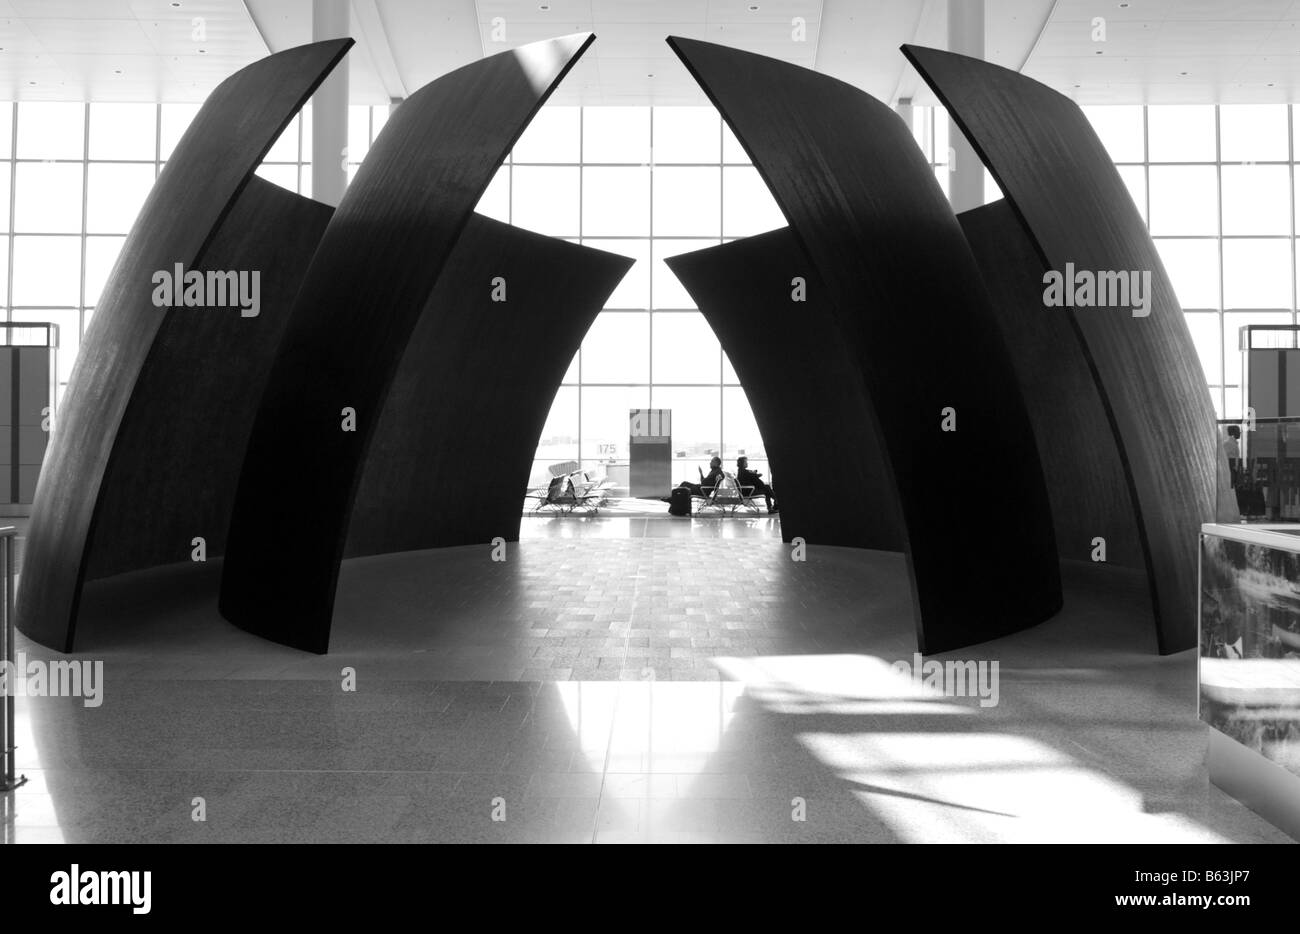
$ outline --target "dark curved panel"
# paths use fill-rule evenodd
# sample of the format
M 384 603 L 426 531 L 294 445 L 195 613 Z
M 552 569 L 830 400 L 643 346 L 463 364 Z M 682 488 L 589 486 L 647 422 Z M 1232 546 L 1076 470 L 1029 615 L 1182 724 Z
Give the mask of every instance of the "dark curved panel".
M 241 628 L 285 644 L 317 652 L 327 651 L 337 576 L 362 465 L 386 396 L 411 335 L 456 242 L 498 165 L 550 92 L 592 40 L 588 33 L 528 45 L 474 62 L 430 83 L 407 99 L 390 117 L 332 218 L 296 302 L 251 434 L 232 517 L 220 599 L 221 614 Z M 345 430 L 344 410 L 355 412 L 355 430 Z
M 856 356 L 896 486 L 906 534 L 920 646 L 926 653 L 948 650 L 1019 630 L 1048 618 L 1062 606 L 1059 570 L 1048 499 L 1030 423 L 977 266 L 947 201 L 903 121 L 886 106 L 853 87 L 804 68 L 699 41 L 674 38 L 669 41 L 745 147 L 824 282 L 847 350 Z M 941 431 L 941 412 L 955 409 L 957 431 Z
M 1015 72 L 965 56 L 906 45 L 904 52 L 942 101 L 1000 185 L 1048 269 L 1064 270 L 1069 262 L 1078 270 L 1150 271 L 1152 290 L 1149 316 L 1135 317 L 1125 309 L 1044 309 L 1042 313 L 1063 315 L 1071 322 L 1081 350 L 1093 372 L 1126 471 L 1149 572 L 1160 653 L 1171 653 L 1196 646 L 1197 550 L 1200 524 L 1215 519 L 1216 464 L 1215 417 L 1204 375 L 1180 305 L 1146 227 L 1109 156 L 1077 104 L 1050 88 Z
M 152 304 L 154 271 L 172 269 L 176 263 L 194 267 L 259 162 L 308 97 L 353 44 L 347 39 L 311 44 L 268 56 L 227 78 L 210 95 L 173 152 L 141 210 L 104 289 L 85 336 L 58 415 L 37 487 L 18 598 L 16 622 L 25 634 L 43 644 L 71 652 L 75 635 L 75 618 L 101 485 L 115 455 L 121 423 L 164 318 L 194 313 L 193 309 L 161 310 Z
M 256 177 L 250 180 L 195 269 L 259 271 L 259 314 L 244 318 L 238 309 L 181 309 L 165 316 L 121 422 L 117 453 L 106 473 L 91 540 L 87 578 L 103 577 L 158 565 L 190 560 L 192 538 L 204 537 L 208 558 L 223 555 L 230 513 L 249 431 L 294 298 L 333 209 Z
M 959 214 L 958 218 L 980 266 L 1032 420 L 1050 496 L 1059 552 L 1061 559 L 1091 561 L 1094 537 L 1105 538 L 1107 563 L 1145 570 L 1146 566 L 1125 472 L 1097 386 L 1066 316 L 1047 312 L 1042 303 L 1044 264 L 1005 199 Z
M 494 537 L 518 540 L 523 496 L 530 475 L 537 442 L 567 368 L 601 307 L 633 263 L 631 259 L 532 233 L 475 214 L 468 223 L 407 346 L 366 457 L 348 531 L 347 556 L 490 542 Z M 498 275 L 506 281 L 506 302 L 493 302 L 491 280 Z
M 895 489 L 875 431 L 857 363 L 844 345 L 823 284 L 790 229 L 783 229 L 667 259 L 666 263 L 687 289 L 720 341 L 740 381 L 761 432 L 779 496 L 782 534 L 785 542 L 799 536 L 809 543 L 897 551 L 905 548 Z M 805 279 L 806 301 L 792 302 L 792 279 Z

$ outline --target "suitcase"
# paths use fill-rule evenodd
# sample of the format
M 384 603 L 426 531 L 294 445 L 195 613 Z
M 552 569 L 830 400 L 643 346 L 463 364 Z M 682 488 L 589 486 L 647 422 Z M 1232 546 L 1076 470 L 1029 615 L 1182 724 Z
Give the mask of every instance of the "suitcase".
M 691 491 L 686 488 L 679 487 L 672 490 L 670 494 L 669 514 L 675 516 L 691 516 Z

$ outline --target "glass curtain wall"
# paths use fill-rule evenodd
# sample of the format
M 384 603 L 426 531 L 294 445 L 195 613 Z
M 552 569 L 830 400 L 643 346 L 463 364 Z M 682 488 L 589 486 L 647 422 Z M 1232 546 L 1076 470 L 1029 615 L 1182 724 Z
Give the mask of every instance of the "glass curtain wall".
M 547 107 L 521 139 L 478 206 L 481 212 L 520 226 L 632 257 L 637 263 L 610 299 L 571 364 L 538 445 L 535 472 L 557 461 L 577 460 L 588 466 L 626 464 L 628 409 L 650 407 L 673 409 L 674 480 L 691 479 L 716 451 L 731 465 L 741 452 L 767 472 L 762 439 L 736 375 L 702 316 L 663 262 L 669 256 L 784 226 L 781 214 L 737 143 L 711 107 Z M 1240 361 L 1236 334 L 1243 323 L 1296 323 L 1295 159 L 1300 151 L 1294 109 L 1288 105 L 1208 106 L 1110 106 L 1085 108 L 1148 223 L 1186 313 L 1214 403 L 1222 418 L 1241 415 Z M 0 285 L 6 321 L 51 321 L 59 326 L 58 382 L 60 398 L 98 295 L 149 188 L 194 114 L 197 104 L 20 102 L 0 108 Z M 310 193 L 311 121 L 308 107 L 276 143 L 257 174 L 300 193 Z M 942 109 L 916 107 L 913 133 L 946 189 L 947 121 Z M 352 107 L 347 158 L 353 173 L 386 119 L 387 107 Z

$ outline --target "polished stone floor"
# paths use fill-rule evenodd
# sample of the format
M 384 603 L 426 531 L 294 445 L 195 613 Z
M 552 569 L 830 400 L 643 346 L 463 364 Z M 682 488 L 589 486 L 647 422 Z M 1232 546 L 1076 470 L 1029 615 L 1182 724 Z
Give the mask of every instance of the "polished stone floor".
M 944 695 L 891 668 L 915 650 L 906 574 L 900 555 L 813 548 L 797 563 L 767 517 L 751 520 L 529 520 L 521 542 L 495 563 L 486 547 L 363 559 L 344 566 L 330 656 L 311 656 L 262 642 L 225 624 L 212 609 L 214 565 L 98 583 L 88 591 L 77 659 L 104 661 L 104 703 L 88 709 L 76 698 L 18 698 L 20 768 L 30 782 L 4 800 L 3 836 L 7 841 L 634 842 L 759 842 L 1286 841 L 1283 835 L 1205 781 L 1205 731 L 1195 716 L 1195 655 L 1156 656 L 1140 588 L 1130 578 L 1071 575 L 1067 611 L 1030 631 L 937 658 L 999 662 L 998 704 Z M 24 640 L 19 646 L 36 660 L 52 654 Z

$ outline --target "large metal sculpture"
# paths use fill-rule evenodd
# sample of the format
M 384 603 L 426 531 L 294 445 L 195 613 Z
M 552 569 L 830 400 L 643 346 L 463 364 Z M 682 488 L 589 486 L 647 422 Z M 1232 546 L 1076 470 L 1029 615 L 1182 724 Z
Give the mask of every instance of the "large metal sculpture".
M 978 269 L 945 196 L 903 122 L 888 107 L 847 84 L 783 62 L 698 41 L 674 38 L 668 41 L 724 117 L 765 181 L 826 288 L 841 339 L 858 364 L 900 504 L 922 651 L 945 651 L 1015 631 L 1049 618 L 1061 605 L 1059 570 L 1048 500 L 1030 423 Z
M 317 652 L 327 651 L 338 570 L 363 465 L 395 373 L 421 314 L 442 314 L 429 300 L 454 246 L 492 175 L 533 115 L 594 37 L 581 34 L 529 45 L 474 62 L 430 83 L 405 101 L 387 122 L 335 213 L 299 293 L 252 430 L 231 522 L 220 601 L 222 615 L 246 630 L 289 645 Z
M 16 624 L 26 635 L 45 645 L 68 651 L 73 649 L 76 616 L 105 478 L 125 451 L 120 439 L 139 382 L 166 322 L 191 314 L 231 314 L 231 308 L 166 308 L 155 305 L 156 273 L 196 269 L 263 156 L 305 101 L 351 46 L 352 40 L 332 40 L 276 53 L 233 74 L 213 91 L 178 144 L 145 203 L 107 283 L 86 334 L 59 413 L 36 492 L 17 601 Z
M 825 286 L 789 228 L 666 259 L 666 263 L 689 292 L 722 345 L 737 374 L 761 431 L 779 494 L 782 536 L 788 542 L 797 537 L 814 544 L 903 551 L 904 545 L 896 493 L 883 457 L 855 357 L 844 347 Z
M 351 556 L 519 539 L 523 495 L 552 400 L 594 319 L 633 261 L 627 258 L 532 233 L 475 214 L 463 232 L 422 317 L 411 334 L 367 452 L 347 534 L 346 556 Z
M 1074 438 L 1079 448 L 1113 444 L 1125 472 L 1150 585 L 1159 651 L 1165 654 L 1193 647 L 1196 641 L 1197 545 L 1200 524 L 1215 519 L 1216 465 L 1215 418 L 1202 369 L 1178 300 L 1146 227 L 1110 157 L 1077 104 L 1047 86 L 1002 67 L 944 51 L 904 45 L 905 54 L 931 86 L 1005 192 L 1009 204 L 1039 254 L 1041 267 L 1005 269 L 1007 275 L 1036 275 L 1045 295 L 1044 271 L 1075 275 L 1065 288 L 1083 286 L 1078 274 L 1137 283 L 1148 292 L 1139 303 L 1132 294 L 1116 307 L 1051 307 L 1041 313 L 1064 316 L 1070 323 L 1109 418 L 1109 437 Z

